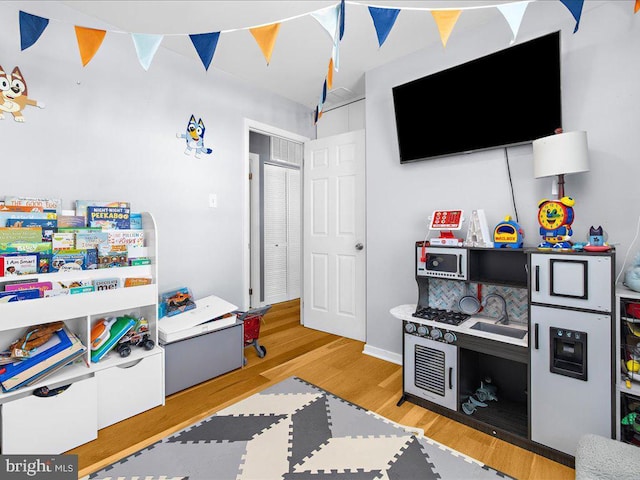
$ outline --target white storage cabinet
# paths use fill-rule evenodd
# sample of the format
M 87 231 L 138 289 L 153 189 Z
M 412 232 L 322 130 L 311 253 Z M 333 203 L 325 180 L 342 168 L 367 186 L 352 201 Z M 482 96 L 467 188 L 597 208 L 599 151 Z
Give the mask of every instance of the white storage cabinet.
M 49 281 L 104 278 L 151 277 L 153 284 L 126 288 L 0 304 L 0 345 L 7 346 L 22 335 L 29 326 L 62 320 L 79 338 L 85 346 L 90 347 L 90 328 L 101 318 L 128 314 L 145 317 L 149 323 L 149 333 L 156 346 L 151 351 L 134 345 L 129 356 L 124 358 L 113 351 L 96 363 L 91 362 L 89 347 L 81 359 L 61 369 L 54 374 L 28 387 L 0 394 L 0 454 L 60 454 L 97 437 L 97 430 L 164 403 L 164 350 L 158 344 L 157 231 L 154 219 L 150 213 L 142 213 L 142 219 L 150 265 L 40 274 L 20 277 Z M 42 398 L 32 395 L 33 390 L 44 385 L 53 388 L 69 384 L 69 388 L 57 396 Z M 23 432 L 31 432 L 27 438 Z

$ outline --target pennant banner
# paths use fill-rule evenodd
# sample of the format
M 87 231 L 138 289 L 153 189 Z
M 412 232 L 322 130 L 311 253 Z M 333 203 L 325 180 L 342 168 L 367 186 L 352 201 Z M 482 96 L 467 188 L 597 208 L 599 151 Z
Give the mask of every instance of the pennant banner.
M 327 77 L 327 88 L 332 90 L 333 86 L 333 59 L 330 59 L 328 68 Z
M 189 35 L 190 38 L 207 72 L 216 49 L 220 34 L 220 32 L 210 32 L 212 33 L 194 34 Z
M 163 37 L 162 35 L 145 34 L 131 34 L 139 61 L 143 68 L 147 71 L 162 41 Z
M 449 37 L 462 11 L 460 10 L 435 10 L 431 12 L 437 25 L 444 48 L 445 47 Z
M 281 23 L 275 23 L 261 27 L 251 28 L 250 31 L 258 44 L 266 60 L 268 66 L 279 30 Z
M 336 43 L 338 32 L 338 24 L 340 9 L 340 5 L 334 5 L 311 13 L 311 15 L 328 33 L 331 37 L 333 43 Z
M 75 30 L 80 54 L 83 66 L 86 66 L 92 59 L 99 49 L 106 35 L 106 31 L 83 27 L 75 26 Z
M 520 2 L 508 4 L 504 4 L 497 6 L 498 9 L 506 19 L 513 33 L 513 38 L 510 43 L 514 43 L 518 33 L 524 14 L 529 3 L 528 1 L 524 2 Z
M 345 0 L 341 0 L 339 8 L 339 40 L 342 40 L 344 34 L 345 28 Z
M 640 9 L 640 0 L 635 0 L 634 13 L 637 13 Z
M 21 41 L 21 50 L 24 50 L 35 44 L 49 24 L 49 19 L 37 16 L 21 11 L 19 11 L 19 22 Z
M 584 0 L 559 0 L 571 13 L 576 21 L 576 23 L 573 34 L 578 31 Z
M 399 9 L 379 8 L 369 6 L 368 9 L 373 21 L 376 30 L 379 46 L 382 46 L 394 24 L 400 11 Z

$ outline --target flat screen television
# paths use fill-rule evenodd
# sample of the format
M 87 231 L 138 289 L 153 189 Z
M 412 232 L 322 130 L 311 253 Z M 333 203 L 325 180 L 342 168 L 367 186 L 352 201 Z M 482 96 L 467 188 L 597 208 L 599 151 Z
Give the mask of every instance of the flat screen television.
M 555 129 L 561 127 L 560 32 L 555 32 L 392 88 L 400 161 L 404 163 L 494 148 L 528 143 L 538 138 L 553 134 Z

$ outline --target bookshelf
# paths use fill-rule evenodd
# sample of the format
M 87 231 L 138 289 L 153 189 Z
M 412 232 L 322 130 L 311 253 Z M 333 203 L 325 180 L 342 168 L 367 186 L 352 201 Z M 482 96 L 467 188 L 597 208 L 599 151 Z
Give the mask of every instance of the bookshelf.
M 148 254 L 152 264 L 145 265 L 20 276 L 45 281 L 60 281 L 80 278 L 93 280 L 102 278 L 151 277 L 153 282 L 148 285 L 29 300 L 0 304 L 0 345 L 7 346 L 22 335 L 30 326 L 63 320 L 69 330 L 76 334 L 85 346 L 90 346 L 91 328 L 99 319 L 128 314 L 145 318 L 148 322 L 150 337 L 156 345 L 151 351 L 133 345 L 129 356 L 122 357 L 113 351 L 96 363 L 91 362 L 89 348 L 82 359 L 31 385 L 12 391 L 0 393 L 0 454 L 59 454 L 96 438 L 99 429 L 164 403 L 164 350 L 158 345 L 157 232 L 155 221 L 151 213 L 142 213 L 142 222 Z M 68 389 L 56 396 L 43 398 L 34 396 L 32 391 L 44 385 L 51 389 L 70 384 Z M 60 418 L 66 418 L 64 429 L 59 426 Z M 68 421 L 69 415 L 73 415 L 73 422 Z M 33 432 L 38 432 L 36 441 Z M 27 437 L 23 432 L 31 432 Z

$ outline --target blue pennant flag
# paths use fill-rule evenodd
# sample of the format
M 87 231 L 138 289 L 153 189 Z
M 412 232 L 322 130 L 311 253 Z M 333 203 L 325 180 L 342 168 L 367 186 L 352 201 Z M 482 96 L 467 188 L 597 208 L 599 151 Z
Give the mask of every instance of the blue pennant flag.
M 221 32 L 210 32 L 212 33 L 194 34 L 190 34 L 189 36 L 206 70 L 208 69 L 214 55 L 219 38 Z
M 341 0 L 340 6 L 339 17 L 339 40 L 342 40 L 344 34 L 345 26 L 345 0 Z
M 400 11 L 399 9 L 380 8 L 369 6 L 368 8 L 374 24 L 378 38 L 379 46 L 381 47 L 385 41 L 389 33 L 393 26 Z
M 560 0 L 563 5 L 570 11 L 576 21 L 576 23 L 573 34 L 574 32 L 575 34 L 578 30 L 582 11 L 584 0 Z
M 19 11 L 19 22 L 21 41 L 21 50 L 24 50 L 35 44 L 48 25 L 49 19 L 29 14 L 23 11 Z

